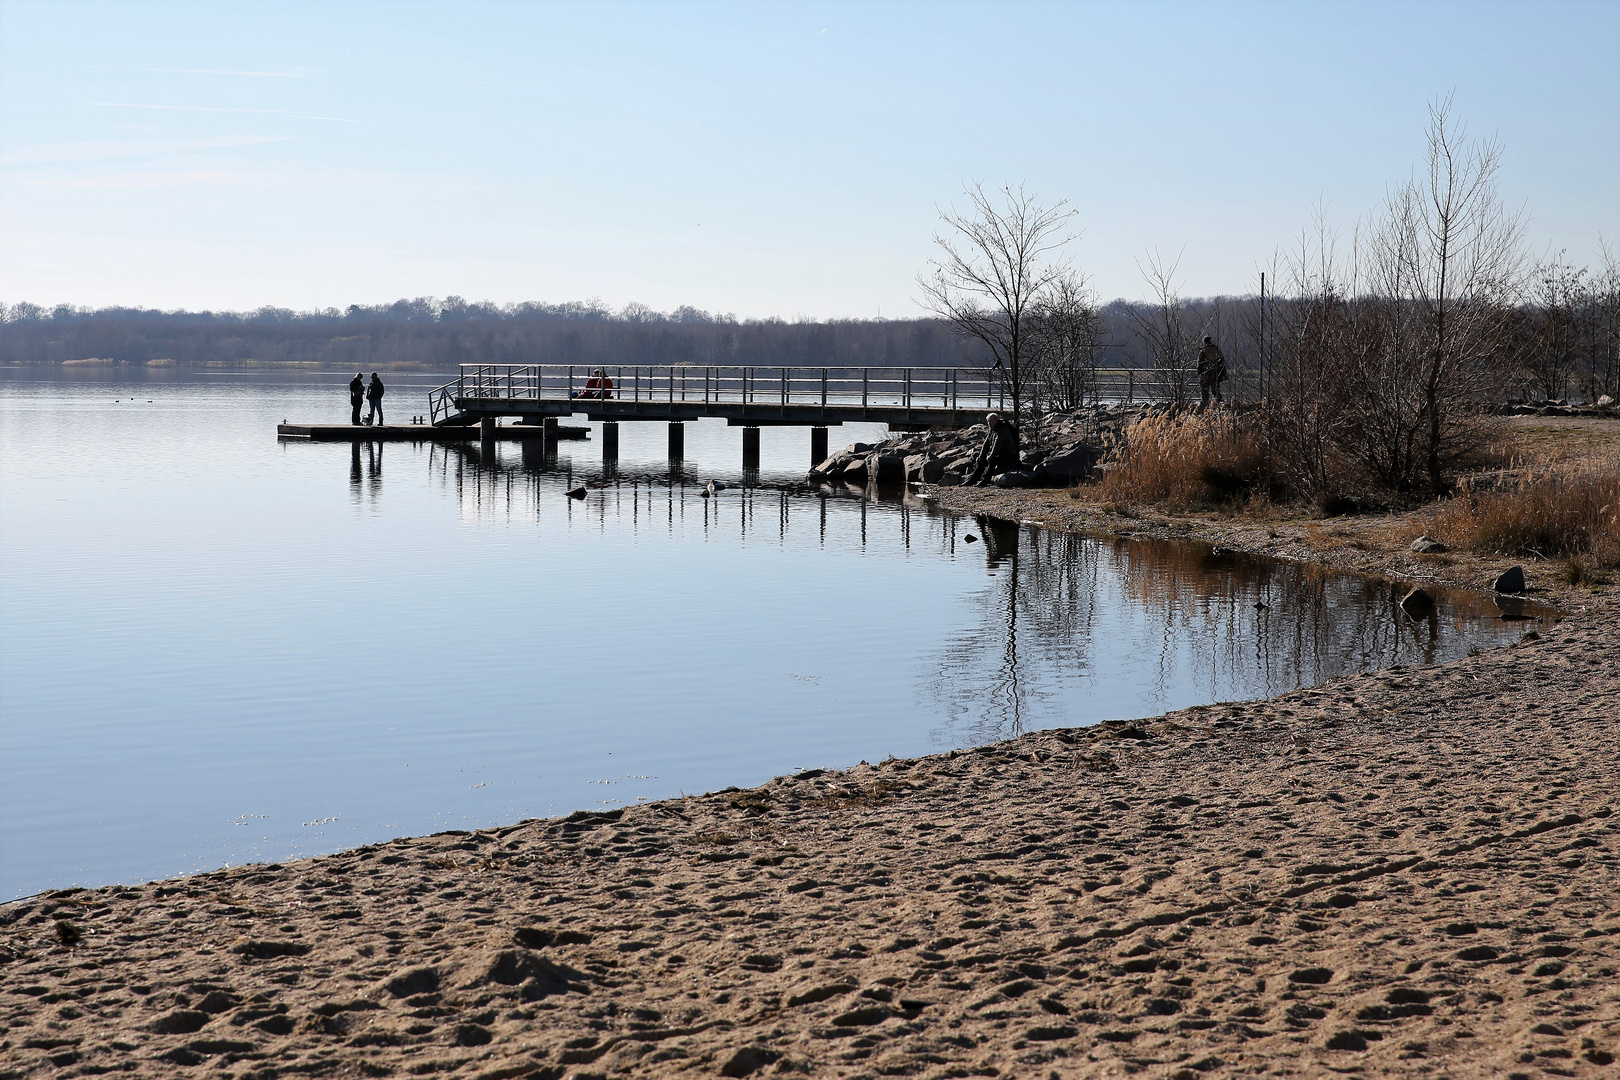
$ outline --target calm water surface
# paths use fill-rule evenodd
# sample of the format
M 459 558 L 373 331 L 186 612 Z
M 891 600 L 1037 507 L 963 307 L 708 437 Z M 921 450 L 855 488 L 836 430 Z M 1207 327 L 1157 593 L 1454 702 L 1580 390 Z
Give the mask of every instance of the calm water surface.
M 1144 716 L 1197 703 L 1266 696 L 1358 669 L 1452 658 L 1522 631 L 1469 594 L 1445 594 L 1436 616 L 1416 624 L 1399 616 L 1390 585 L 1187 545 L 1100 541 L 941 514 L 923 504 L 821 496 L 801 487 L 810 438 L 804 429 L 765 429 L 759 475 L 741 475 L 740 431 L 715 421 L 687 425 L 685 473 L 669 475 L 663 424 L 623 425 L 619 468 L 605 480 L 599 442 L 562 443 L 554 464 L 502 443 L 493 461 L 466 447 L 279 443 L 275 423 L 344 420 L 346 375 L 182 375 L 133 381 L 14 369 L 0 374 L 0 895 L 131 880 L 323 852 L 402 835 L 476 826 L 758 782 L 789 770 L 935 752 L 1044 727 Z M 423 374 L 390 380 L 391 417 L 425 411 L 425 388 L 443 380 Z M 881 436 L 881 428 L 834 428 L 833 443 Z M 581 503 L 563 495 L 578 480 L 605 482 Z M 711 477 L 731 485 L 711 501 L 698 493 Z

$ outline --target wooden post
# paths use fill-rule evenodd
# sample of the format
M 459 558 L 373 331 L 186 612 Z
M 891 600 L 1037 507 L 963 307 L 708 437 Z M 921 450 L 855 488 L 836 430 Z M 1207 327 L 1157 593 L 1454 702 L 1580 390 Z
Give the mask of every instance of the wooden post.
M 758 469 L 760 461 L 760 429 L 756 426 L 743 427 L 743 469 Z
M 668 456 L 671 463 L 678 463 L 684 460 L 684 423 L 677 421 L 668 423 Z
M 811 428 L 811 466 L 815 466 L 826 460 L 828 456 L 828 430 L 824 425 Z
M 604 421 L 602 426 L 603 452 L 604 461 L 616 461 L 619 455 L 619 425 L 617 421 Z

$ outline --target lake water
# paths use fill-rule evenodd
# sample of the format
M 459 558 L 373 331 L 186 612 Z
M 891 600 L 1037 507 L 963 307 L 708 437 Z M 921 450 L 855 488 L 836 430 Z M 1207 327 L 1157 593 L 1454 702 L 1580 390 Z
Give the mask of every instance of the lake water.
M 714 420 L 687 426 L 685 471 L 669 474 L 664 424 L 623 424 L 618 469 L 605 480 L 599 440 L 561 443 L 554 465 L 508 442 L 488 461 L 473 447 L 278 442 L 276 422 L 343 422 L 347 375 L 0 370 L 0 895 L 157 877 L 245 862 L 274 861 L 447 828 L 466 828 L 760 782 L 786 771 L 937 752 L 1045 727 L 1147 716 L 1196 703 L 1266 696 L 1362 668 L 1442 660 L 1518 636 L 1481 597 L 1444 593 L 1436 615 L 1416 624 L 1399 615 L 1391 585 L 1183 544 L 1102 541 L 938 513 L 919 501 L 820 495 L 802 486 L 810 436 L 804 429 L 764 429 L 759 474 L 742 475 L 739 430 Z M 391 419 L 425 411 L 425 390 L 445 378 L 423 374 L 390 379 Z M 834 429 L 833 444 L 882 436 L 879 428 Z M 563 494 L 579 480 L 605 482 L 581 502 Z M 699 496 L 709 478 L 729 485 L 711 500 Z

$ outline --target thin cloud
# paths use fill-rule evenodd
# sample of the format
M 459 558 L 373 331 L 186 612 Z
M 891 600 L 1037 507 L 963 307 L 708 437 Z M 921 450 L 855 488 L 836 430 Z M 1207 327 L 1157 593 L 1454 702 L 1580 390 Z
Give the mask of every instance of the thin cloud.
M 182 106 L 136 103 L 90 102 L 90 106 L 149 110 L 272 115 L 294 118 L 349 123 L 359 122 L 352 119 L 296 113 L 279 110 L 242 108 Z
M 300 72 L 265 71 L 208 69 L 130 68 L 129 70 L 151 73 L 169 73 L 176 74 L 279 78 L 315 80 L 319 76 Z
M 206 138 L 154 140 L 89 140 L 24 146 L 0 157 L 0 163 L 8 166 L 48 164 L 77 163 L 156 156 L 210 149 L 245 146 L 290 140 L 291 136 L 247 135 L 229 135 Z

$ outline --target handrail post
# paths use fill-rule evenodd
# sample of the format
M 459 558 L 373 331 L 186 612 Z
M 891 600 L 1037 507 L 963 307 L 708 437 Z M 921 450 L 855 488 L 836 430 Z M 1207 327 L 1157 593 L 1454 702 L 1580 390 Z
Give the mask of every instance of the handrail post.
M 827 403 L 828 373 L 828 369 L 823 367 L 821 377 L 821 405 L 824 410 Z
M 867 408 L 868 400 L 869 372 L 867 368 L 862 368 L 862 406 L 863 410 Z

